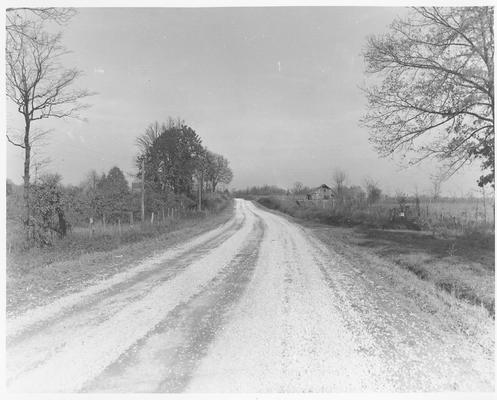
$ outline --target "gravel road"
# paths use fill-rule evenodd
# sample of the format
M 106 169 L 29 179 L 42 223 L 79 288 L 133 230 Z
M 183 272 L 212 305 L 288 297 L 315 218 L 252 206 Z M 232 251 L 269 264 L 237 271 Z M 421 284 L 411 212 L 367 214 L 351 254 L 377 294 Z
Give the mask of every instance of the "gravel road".
M 49 305 L 33 309 L 7 321 L 7 389 L 12 392 L 301 392 L 494 390 L 494 353 L 457 333 L 440 328 L 433 315 L 365 272 L 366 265 L 358 266 L 318 240 L 311 232 L 281 216 L 263 210 L 244 200 L 236 200 L 235 216 L 224 225 L 149 259 L 80 292 L 61 298 Z

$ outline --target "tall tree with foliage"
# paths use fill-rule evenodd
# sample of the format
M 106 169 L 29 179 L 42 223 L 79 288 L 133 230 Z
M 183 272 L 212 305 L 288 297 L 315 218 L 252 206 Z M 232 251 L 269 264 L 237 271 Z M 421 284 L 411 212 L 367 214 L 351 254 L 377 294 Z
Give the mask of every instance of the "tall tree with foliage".
M 365 89 L 368 102 L 368 112 L 362 121 L 371 131 L 371 140 L 381 155 L 389 155 L 396 152 L 413 155 L 410 162 L 414 164 L 432 156 L 442 161 L 452 174 L 463 166 L 476 160 L 481 161 L 483 173 L 478 182 L 480 186 L 494 183 L 494 68 L 493 7 L 474 7 L 430 8 L 413 8 L 406 19 L 395 19 L 388 34 L 369 38 L 364 54 L 368 73 L 373 75 L 373 84 Z
M 198 161 L 204 151 L 200 138 L 194 130 L 181 121 L 174 121 L 170 120 L 167 125 L 152 124 L 137 141 L 140 148 L 140 152 L 136 160 L 140 177 L 142 172 L 142 162 L 145 168 L 145 177 L 147 188 L 156 193 L 160 193 L 165 199 L 169 193 L 189 195 L 193 195 L 193 179 L 198 167 Z
M 24 126 L 23 134 L 18 138 L 7 136 L 8 141 L 24 150 L 24 186 L 25 222 L 27 237 L 29 241 L 31 224 L 30 215 L 30 170 L 32 139 L 31 135 L 32 125 L 35 121 L 47 118 L 54 118 L 77 117 L 79 110 L 87 106 L 79 101 L 90 95 L 89 91 L 73 89 L 73 85 L 82 72 L 76 69 L 67 69 L 61 66 L 59 60 L 68 51 L 61 45 L 61 34 L 52 34 L 45 31 L 44 22 L 49 20 L 61 23 L 71 16 L 67 9 L 45 9 L 41 8 L 33 9 L 7 9 L 6 72 L 6 95 L 16 105 L 18 112 L 22 115 Z
M 130 196 L 129 185 L 123 173 L 119 168 L 115 166 L 109 170 L 108 174 L 103 176 L 98 182 L 97 186 L 101 199 L 101 203 L 100 212 L 106 220 L 114 222 L 123 216 L 124 212 L 129 211 Z
M 229 165 L 229 161 L 223 156 L 209 151 L 207 154 L 207 167 L 206 176 L 211 185 L 212 192 L 215 192 L 218 184 L 220 183 L 229 184 L 233 178 L 233 173 Z
M 57 233 L 60 238 L 66 236 L 68 225 L 64 210 L 65 197 L 61 183 L 61 176 L 56 174 L 48 174 L 42 176 L 33 186 L 32 198 L 33 202 L 32 213 L 32 217 L 36 223 L 33 226 L 33 234 L 36 244 L 49 245 L 52 243 L 53 233 Z

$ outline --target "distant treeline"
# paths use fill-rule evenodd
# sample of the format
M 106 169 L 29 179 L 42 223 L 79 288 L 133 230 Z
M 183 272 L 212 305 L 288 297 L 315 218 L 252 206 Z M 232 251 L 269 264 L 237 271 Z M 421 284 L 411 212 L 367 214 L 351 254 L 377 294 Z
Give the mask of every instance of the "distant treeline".
M 438 202 L 473 202 L 479 197 L 483 197 L 482 193 L 478 196 L 476 196 L 470 193 L 466 195 L 456 196 L 444 196 L 431 193 L 418 193 L 414 190 L 410 193 L 398 190 L 395 194 L 383 193 L 381 189 L 377 183 L 370 181 L 365 181 L 364 187 L 355 185 L 349 186 L 344 186 L 338 189 L 345 201 L 365 201 L 369 198 L 370 202 L 375 203 L 378 201 L 397 203 L 400 197 L 410 202 L 415 202 L 417 199 L 424 202 L 436 200 Z M 303 197 L 313 192 L 316 188 L 303 185 L 297 181 L 292 188 L 283 188 L 273 185 L 252 186 L 244 189 L 236 189 L 231 192 L 234 197 L 249 198 L 256 196 L 273 195 L 283 195 Z M 336 185 L 332 185 L 331 189 L 335 196 L 337 195 L 337 189 Z M 495 193 L 491 192 L 485 195 L 488 199 L 492 199 Z
M 398 190 L 394 195 L 385 195 L 375 180 L 368 178 L 364 179 L 363 186 L 345 185 L 346 175 L 339 170 L 334 176 L 331 185 L 326 187 L 323 196 L 315 196 L 317 188 L 311 188 L 297 181 L 291 190 L 269 185 L 249 187 L 245 189 L 232 191 L 234 196 L 254 200 L 267 207 L 281 211 L 293 216 L 335 225 L 360 225 L 398 229 L 423 229 L 445 235 L 479 235 L 486 241 L 491 240 L 494 228 L 495 211 L 493 197 L 494 193 L 481 192 L 481 197 L 469 196 L 457 198 L 440 196 L 438 185 L 432 194 L 421 194 L 414 190 L 410 194 Z
M 256 186 L 248 187 L 245 189 L 234 190 L 233 193 L 234 196 L 244 198 L 248 196 L 267 195 L 283 195 L 290 194 L 290 191 L 273 185 L 265 185 L 261 186 Z

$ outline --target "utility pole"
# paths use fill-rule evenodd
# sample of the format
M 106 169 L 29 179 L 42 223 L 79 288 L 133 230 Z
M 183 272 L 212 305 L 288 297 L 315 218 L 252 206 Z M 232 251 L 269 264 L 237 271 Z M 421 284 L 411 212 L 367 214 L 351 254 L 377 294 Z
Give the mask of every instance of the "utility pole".
M 203 171 L 202 171 L 198 180 L 198 203 L 197 210 L 200 211 L 201 211 L 202 192 L 203 180 Z
M 141 176 L 141 222 L 144 223 L 145 219 L 145 207 L 144 203 L 145 197 L 145 166 L 144 159 L 142 159 L 142 163 L 141 167 L 142 171 Z

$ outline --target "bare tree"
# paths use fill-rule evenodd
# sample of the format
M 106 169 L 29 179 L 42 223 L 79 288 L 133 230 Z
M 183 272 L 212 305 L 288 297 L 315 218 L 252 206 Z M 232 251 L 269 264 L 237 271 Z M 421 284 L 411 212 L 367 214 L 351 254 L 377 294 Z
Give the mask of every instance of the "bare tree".
M 375 83 L 366 89 L 369 110 L 362 122 L 372 131 L 371 140 L 382 155 L 386 156 L 399 151 L 411 154 L 410 163 L 415 164 L 429 157 L 434 157 L 443 161 L 452 173 L 475 160 L 480 160 L 484 173 L 479 180 L 479 186 L 494 182 L 494 64 L 493 7 L 477 7 L 429 8 L 413 8 L 407 19 L 398 19 L 394 21 L 388 34 L 369 38 L 364 55 L 368 73 L 373 74 Z
M 144 134 L 136 138 L 136 143 L 139 148 L 141 153 L 144 154 L 148 149 L 152 147 L 153 143 L 158 139 L 164 129 L 165 131 L 164 124 L 162 126 L 156 121 L 149 125 L 146 130 Z
M 294 183 L 292 191 L 294 195 L 298 195 L 302 194 L 304 187 L 304 185 L 299 181 L 298 181 Z
M 18 15 L 19 9 L 12 9 L 6 13 L 16 24 L 7 27 L 8 32 L 6 50 L 6 90 L 7 96 L 16 106 L 24 121 L 24 130 L 21 141 L 7 135 L 7 140 L 12 144 L 24 150 L 24 193 L 26 233 L 29 240 L 30 234 L 30 171 L 32 143 L 31 131 L 33 122 L 41 119 L 52 118 L 79 117 L 78 111 L 88 107 L 79 101 L 92 94 L 88 91 L 72 89 L 72 85 L 82 72 L 76 69 L 65 69 L 60 65 L 59 58 L 68 52 L 61 44 L 61 34 L 50 34 L 44 31 L 43 24 L 26 19 Z
M 335 170 L 333 174 L 333 184 L 334 182 L 333 188 L 336 199 L 339 204 L 343 203 L 344 199 L 345 191 L 345 183 L 347 179 L 347 177 L 346 173 L 342 170 L 338 168 Z
M 45 155 L 44 148 L 48 143 L 49 134 L 53 131 L 49 130 L 32 129 L 29 138 L 31 151 L 30 158 L 31 159 L 30 166 L 30 176 L 34 176 L 34 182 L 40 177 L 44 170 L 50 163 L 51 159 Z M 10 141 L 16 143 L 22 143 L 24 138 L 24 132 L 18 129 L 10 128 L 9 127 L 7 136 Z
M 54 7 L 36 8 L 18 7 L 20 8 L 6 8 L 6 33 L 11 39 L 16 40 L 16 36 L 22 36 L 32 41 L 37 41 L 36 31 L 42 27 L 45 22 L 53 22 L 59 25 L 65 25 L 76 13 L 75 9 L 71 8 L 58 8 Z
M 50 20 L 55 22 L 60 25 L 65 24 L 76 14 L 76 10 L 72 8 L 48 7 L 17 7 L 15 8 L 6 8 L 7 13 L 6 15 L 7 21 L 6 28 L 9 30 L 18 30 L 28 25 L 37 23 L 37 21 L 30 19 L 27 14 L 31 14 L 39 18 L 39 20 L 44 21 Z
M 226 184 L 230 183 L 233 178 L 233 172 L 229 166 L 229 162 L 226 158 L 221 155 L 208 151 L 207 152 L 207 173 L 206 178 L 210 181 L 212 190 L 214 193 L 219 182 Z
M 380 200 L 381 194 L 381 190 L 377 181 L 376 181 L 370 177 L 366 177 L 364 180 L 364 186 L 366 190 L 367 201 L 369 205 L 370 205 L 374 204 Z
M 444 182 L 449 178 L 450 174 L 442 168 L 439 168 L 437 172 L 431 175 L 430 179 L 432 184 L 432 196 L 433 200 L 438 200 L 440 197 L 443 182 Z

